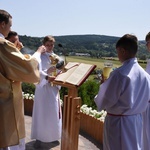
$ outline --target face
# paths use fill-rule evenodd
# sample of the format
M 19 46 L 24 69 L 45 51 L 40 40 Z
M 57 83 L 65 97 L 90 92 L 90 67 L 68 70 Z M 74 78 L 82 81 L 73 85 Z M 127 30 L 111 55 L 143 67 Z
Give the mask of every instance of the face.
M 54 42 L 48 41 L 43 45 L 46 47 L 46 51 L 48 52 L 52 52 L 54 47 Z
M 125 50 L 122 48 L 118 47 L 116 50 L 117 50 L 117 52 L 119 60 L 121 63 L 124 62 L 125 58 L 123 57 L 125 57 L 124 53 L 125 55 Z
M 3 37 L 7 37 L 9 32 L 10 32 L 12 24 L 12 20 L 13 19 L 9 18 L 9 22 L 7 24 L 4 22 L 1 23 L 1 33 L 5 36 Z
M 150 52 L 150 39 L 146 41 L 147 50 Z
M 19 41 L 19 37 L 17 35 L 15 36 L 11 36 L 8 40 L 13 43 L 16 43 L 14 42 Z

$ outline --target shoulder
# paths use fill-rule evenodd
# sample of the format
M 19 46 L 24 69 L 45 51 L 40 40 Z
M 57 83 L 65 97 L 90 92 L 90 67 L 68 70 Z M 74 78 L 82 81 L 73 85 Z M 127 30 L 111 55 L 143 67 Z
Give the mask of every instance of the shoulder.
M 7 40 L 2 38 L 0 38 L 1 52 L 4 48 L 5 51 L 14 52 L 19 51 L 15 46 L 14 44 Z
M 3 38 L 0 38 L 0 43 L 3 44 L 14 46 L 14 44 L 7 40 Z
M 122 66 L 118 68 L 111 72 L 110 77 L 113 83 L 114 81 L 115 84 L 119 83 L 120 84 L 121 83 L 128 82 L 129 79 L 128 74 L 126 71 L 125 69 L 124 71 L 124 68 Z
M 45 53 L 42 53 L 41 56 L 41 58 L 44 58 L 49 56 Z
M 49 57 L 46 53 L 42 53 L 41 56 L 42 63 L 44 61 L 48 61 Z

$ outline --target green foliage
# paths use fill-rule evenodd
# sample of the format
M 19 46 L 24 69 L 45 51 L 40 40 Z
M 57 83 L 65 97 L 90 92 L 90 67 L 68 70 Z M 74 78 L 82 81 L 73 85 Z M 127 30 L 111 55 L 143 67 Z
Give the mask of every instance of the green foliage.
M 22 91 L 25 93 L 34 94 L 35 90 L 35 85 L 31 83 L 24 83 L 23 81 L 22 86 Z
M 82 105 L 85 104 L 89 107 L 93 107 L 91 108 L 96 109 L 96 105 L 94 101 L 94 98 L 97 93 L 98 93 L 99 87 L 99 83 L 94 80 L 88 80 L 80 86 L 78 92 L 79 97 L 81 97 L 82 103 Z
M 119 37 L 110 36 L 102 35 L 67 35 L 65 36 L 54 36 L 54 37 L 56 40 L 54 51 L 58 54 L 63 53 L 67 56 L 69 55 L 73 55 L 76 53 L 88 53 L 93 57 L 99 58 L 104 57 L 116 57 L 117 55 L 115 46 L 117 41 L 118 41 Z M 26 48 L 33 50 L 32 54 L 42 43 L 43 37 L 34 37 L 23 35 L 25 36 L 18 35 L 20 36 L 20 40 Z M 150 57 L 150 53 L 146 50 L 145 41 L 139 41 L 139 47 L 137 55 L 137 57 L 144 55 L 148 58 Z M 63 46 L 62 48 L 57 45 L 61 43 Z
M 63 101 L 65 95 L 68 95 L 68 89 L 65 87 L 61 87 L 60 92 L 60 97 Z
M 21 42 L 22 42 L 24 46 L 30 49 L 35 51 L 42 43 L 42 39 L 44 38 L 35 37 L 25 36 L 27 35 L 22 36 L 20 35 L 19 37 Z
M 91 108 L 96 109 L 96 105 L 94 101 L 94 98 L 97 93 L 98 93 L 99 87 L 99 83 L 98 83 L 94 80 L 88 80 L 85 82 L 79 87 L 78 92 L 78 96 L 81 97 L 82 103 L 82 105 L 85 104 L 89 107 L 93 107 Z M 35 90 L 35 85 L 30 83 L 22 83 L 22 91 L 25 93 L 34 94 Z M 60 96 L 63 101 L 64 96 L 68 94 L 68 89 L 65 87 L 61 87 L 60 92 Z

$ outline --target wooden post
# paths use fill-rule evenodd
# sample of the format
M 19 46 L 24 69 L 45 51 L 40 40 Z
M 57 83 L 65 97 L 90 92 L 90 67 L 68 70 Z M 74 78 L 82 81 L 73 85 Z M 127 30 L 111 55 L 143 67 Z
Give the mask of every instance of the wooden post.
M 65 96 L 64 98 L 63 115 L 62 135 L 61 144 L 61 150 L 78 150 L 78 140 L 80 124 L 80 110 L 81 98 L 76 96 L 79 94 L 78 93 L 78 91 L 76 87 L 70 88 L 69 86 L 68 91 L 68 96 Z
M 75 63 L 69 62 L 64 68 L 65 68 L 63 73 L 62 71 L 56 78 L 53 82 L 53 84 L 59 85 L 63 87 L 67 87 L 68 89 L 68 96 L 66 96 L 64 97 L 63 116 L 62 133 L 61 146 L 61 150 L 78 150 L 78 140 L 80 124 L 80 110 L 81 98 L 76 96 L 78 96 L 78 87 L 82 85 L 86 80 L 90 74 L 96 67 L 96 65 L 93 65 L 81 63 Z

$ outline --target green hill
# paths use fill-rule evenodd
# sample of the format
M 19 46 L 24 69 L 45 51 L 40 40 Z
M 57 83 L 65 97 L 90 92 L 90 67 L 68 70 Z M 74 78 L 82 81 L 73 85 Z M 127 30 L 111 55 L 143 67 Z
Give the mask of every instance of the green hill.
M 60 54 L 62 52 L 66 54 L 67 55 L 75 55 L 75 53 L 86 53 L 90 54 L 91 57 L 115 57 L 117 56 L 115 46 L 116 43 L 119 38 L 119 37 L 110 36 L 102 35 L 67 35 L 65 36 L 54 36 L 56 40 L 55 48 L 54 50 L 55 52 Z M 24 45 L 27 49 L 28 47 L 27 52 L 24 48 L 23 52 L 26 53 L 33 53 L 42 43 L 43 37 L 35 37 L 25 36 L 27 35 L 21 36 L 20 34 L 20 40 Z M 137 56 L 142 59 L 147 59 L 145 58 L 150 56 L 150 55 L 147 51 L 145 46 L 145 42 L 143 41 L 139 41 L 139 50 Z M 59 47 L 58 44 L 61 44 L 62 46 L 63 47 Z

